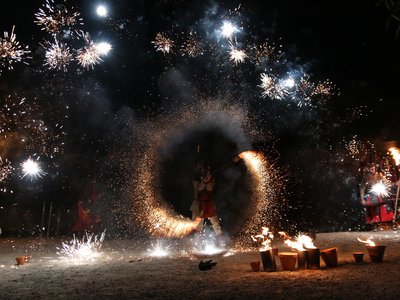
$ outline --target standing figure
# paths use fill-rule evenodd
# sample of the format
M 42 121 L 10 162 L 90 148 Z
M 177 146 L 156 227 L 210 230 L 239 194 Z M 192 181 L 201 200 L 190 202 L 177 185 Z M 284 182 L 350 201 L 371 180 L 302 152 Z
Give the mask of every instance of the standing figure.
M 193 181 L 194 195 L 194 199 L 190 208 L 192 212 L 192 220 L 196 220 L 198 218 L 205 219 L 209 219 L 215 232 L 215 235 L 218 236 L 222 234 L 221 227 L 218 220 L 216 206 L 213 198 L 213 194 L 215 185 L 215 179 L 212 173 L 210 165 L 208 163 L 202 162 L 197 166 L 195 174 Z M 202 231 L 204 219 L 198 224 L 197 230 Z
M 393 217 L 393 208 L 391 207 L 391 203 L 388 197 L 390 191 L 386 191 L 383 189 L 390 189 L 391 183 L 384 177 L 383 173 L 378 171 L 376 164 L 371 164 L 366 171 L 364 178 L 360 186 L 360 192 L 361 202 L 364 207 L 365 211 L 365 215 L 366 223 L 376 225 L 381 222 L 385 222 L 392 221 Z M 375 185 L 380 184 L 382 189 L 381 193 L 379 190 L 375 190 Z

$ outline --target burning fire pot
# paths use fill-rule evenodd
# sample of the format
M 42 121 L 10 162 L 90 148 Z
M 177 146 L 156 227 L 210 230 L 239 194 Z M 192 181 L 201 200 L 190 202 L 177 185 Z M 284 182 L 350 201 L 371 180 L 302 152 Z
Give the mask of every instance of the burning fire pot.
M 264 271 L 271 272 L 273 272 L 277 270 L 276 263 L 272 252 L 270 248 L 269 250 L 264 251 L 260 251 L 261 260 L 264 268 Z
M 385 249 L 386 246 L 382 245 L 378 245 L 372 246 L 366 245 L 366 246 L 371 262 L 382 262 L 383 260 L 384 253 Z
M 298 252 L 298 269 L 306 269 L 307 265 L 308 250 L 303 250 Z
M 334 267 L 338 266 L 338 262 L 337 249 L 335 248 L 330 248 L 322 250 L 321 250 L 320 254 L 324 262 L 327 267 Z
M 308 252 L 307 257 L 307 269 L 320 269 L 320 250 L 317 248 L 308 248 L 307 251 Z
M 282 270 L 292 271 L 295 270 L 296 263 L 298 254 L 293 252 L 282 252 L 278 254 L 282 266 Z

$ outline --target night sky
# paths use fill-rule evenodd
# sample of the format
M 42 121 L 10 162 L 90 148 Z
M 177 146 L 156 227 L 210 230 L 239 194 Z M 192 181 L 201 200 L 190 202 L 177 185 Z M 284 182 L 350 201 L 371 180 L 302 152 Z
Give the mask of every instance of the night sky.
M 125 220 L 131 199 L 129 190 L 136 173 L 135 168 L 145 154 L 140 152 L 143 132 L 163 125 L 164 115 L 169 122 L 179 119 L 186 107 L 194 107 L 204 100 L 242 106 L 247 111 L 258 134 L 249 134 L 247 147 L 263 153 L 281 169 L 285 188 L 278 226 L 293 230 L 336 230 L 363 229 L 362 212 L 357 200 L 357 183 L 360 167 L 371 160 L 371 143 L 375 146 L 375 160 L 385 154 L 388 142 L 399 142 L 398 117 L 398 89 L 400 62 L 399 41 L 395 33 L 400 24 L 390 17 L 390 10 L 374 1 L 239 1 L 102 1 L 108 8 L 109 16 L 102 18 L 96 14 L 97 1 L 55 1 L 80 14 L 84 24 L 57 33 L 57 40 L 75 50 L 82 46 L 82 38 L 75 38 L 74 29 L 88 32 L 94 41 L 108 41 L 113 47 L 93 68 L 86 69 L 72 60 L 64 70 L 54 70 L 45 64 L 46 46 L 55 39 L 37 24 L 35 16 L 45 1 L 15 1 L 2 2 L 0 13 L 0 31 L 14 32 L 19 43 L 28 46 L 31 53 L 10 70 L 0 64 L 0 88 L 2 131 L 0 156 L 5 164 L 6 160 L 15 168 L 0 184 L 0 226 L 6 234 L 39 234 L 44 202 L 47 214 L 51 202 L 55 220 L 60 213 L 61 226 L 51 231 L 68 235 L 77 218 L 77 200 L 88 202 L 95 187 L 96 203 L 91 209 L 102 216 L 102 226 L 117 235 L 127 229 Z M 247 189 L 243 166 L 239 165 L 225 173 L 223 168 L 241 149 L 236 138 L 232 138 L 231 130 L 215 121 L 216 126 L 202 127 L 192 132 L 182 132 L 179 140 L 171 140 L 160 152 L 160 192 L 165 200 L 180 213 L 187 216 L 191 193 L 190 173 L 199 157 L 209 159 L 219 171 L 220 189 L 216 196 L 221 208 L 222 225 L 232 229 L 246 209 Z M 301 99 L 262 97 L 260 74 L 270 72 L 278 77 L 308 75 L 312 83 L 330 81 L 332 89 L 329 96 L 311 100 L 312 106 L 304 105 Z M 248 54 L 244 62 L 236 64 L 229 59 L 229 39 L 222 37 L 220 28 L 226 19 L 239 26 L 230 41 Z M 44 173 L 39 177 L 22 176 L 21 163 L 29 157 L 40 160 Z M 272 58 L 257 61 L 255 48 L 267 42 L 279 51 L 277 62 Z M 175 41 L 171 53 L 158 52 L 154 41 L 158 32 Z M 189 36 L 195 36 L 202 53 L 195 56 L 183 55 L 182 46 Z M 351 141 L 361 149 L 355 156 L 348 149 Z M 37 125 L 39 120 L 46 126 L 45 132 Z M 6 112 L 11 106 L 17 117 Z M 195 151 L 200 144 L 202 152 Z

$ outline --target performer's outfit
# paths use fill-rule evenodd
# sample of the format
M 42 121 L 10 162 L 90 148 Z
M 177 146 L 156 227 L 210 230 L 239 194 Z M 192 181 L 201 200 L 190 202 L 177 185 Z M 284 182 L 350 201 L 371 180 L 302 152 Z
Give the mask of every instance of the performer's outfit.
M 205 179 L 199 177 L 195 177 L 193 181 L 194 195 L 195 196 L 190 209 L 192 212 L 192 220 L 196 220 L 198 217 L 203 219 L 208 218 L 210 221 L 215 232 L 215 236 L 222 234 L 221 227 L 218 220 L 216 206 L 213 197 L 213 191 L 215 183 L 212 177 L 209 181 L 205 181 Z M 203 227 L 203 222 L 199 222 L 199 224 L 196 229 L 200 231 Z
M 384 197 L 371 192 L 372 186 L 380 181 L 384 182 L 388 180 L 381 175 L 382 174 L 377 173 L 373 174 L 368 174 L 364 180 L 361 185 L 361 189 L 364 194 L 363 201 L 364 199 L 365 219 L 366 223 L 373 224 L 383 222 L 388 222 L 393 220 L 394 212 L 392 205 L 392 203 L 388 197 Z

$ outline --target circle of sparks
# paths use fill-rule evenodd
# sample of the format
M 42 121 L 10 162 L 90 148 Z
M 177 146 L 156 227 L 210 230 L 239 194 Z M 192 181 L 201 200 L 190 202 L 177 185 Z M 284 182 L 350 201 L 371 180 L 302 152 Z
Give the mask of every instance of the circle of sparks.
M 161 197 L 158 178 L 161 160 L 159 153 L 168 143 L 179 136 L 180 140 L 185 133 L 212 128 L 220 128 L 231 132 L 224 132 L 237 143 L 237 148 L 241 151 L 250 148 L 248 140 L 250 134 L 256 134 L 256 130 L 251 127 L 251 121 L 246 110 L 242 107 L 232 104 L 225 106 L 219 103 L 209 102 L 202 102 L 197 105 L 193 105 L 171 115 L 162 117 L 158 120 L 154 120 L 143 125 L 147 130 L 140 130 L 144 136 L 140 138 L 142 145 L 138 145 L 137 154 L 139 158 L 138 165 L 136 169 L 135 178 L 132 182 L 132 209 L 135 220 L 153 236 L 168 237 L 184 237 L 193 231 L 200 220 L 192 221 L 176 213 Z M 249 220 L 235 234 L 238 246 L 247 241 L 248 235 L 253 230 L 258 230 L 258 225 L 272 222 L 272 207 L 279 191 L 277 182 L 278 174 L 261 153 L 249 152 L 243 152 L 240 157 L 244 162 L 253 178 L 253 189 L 251 205 L 255 207 L 256 213 L 251 215 Z

